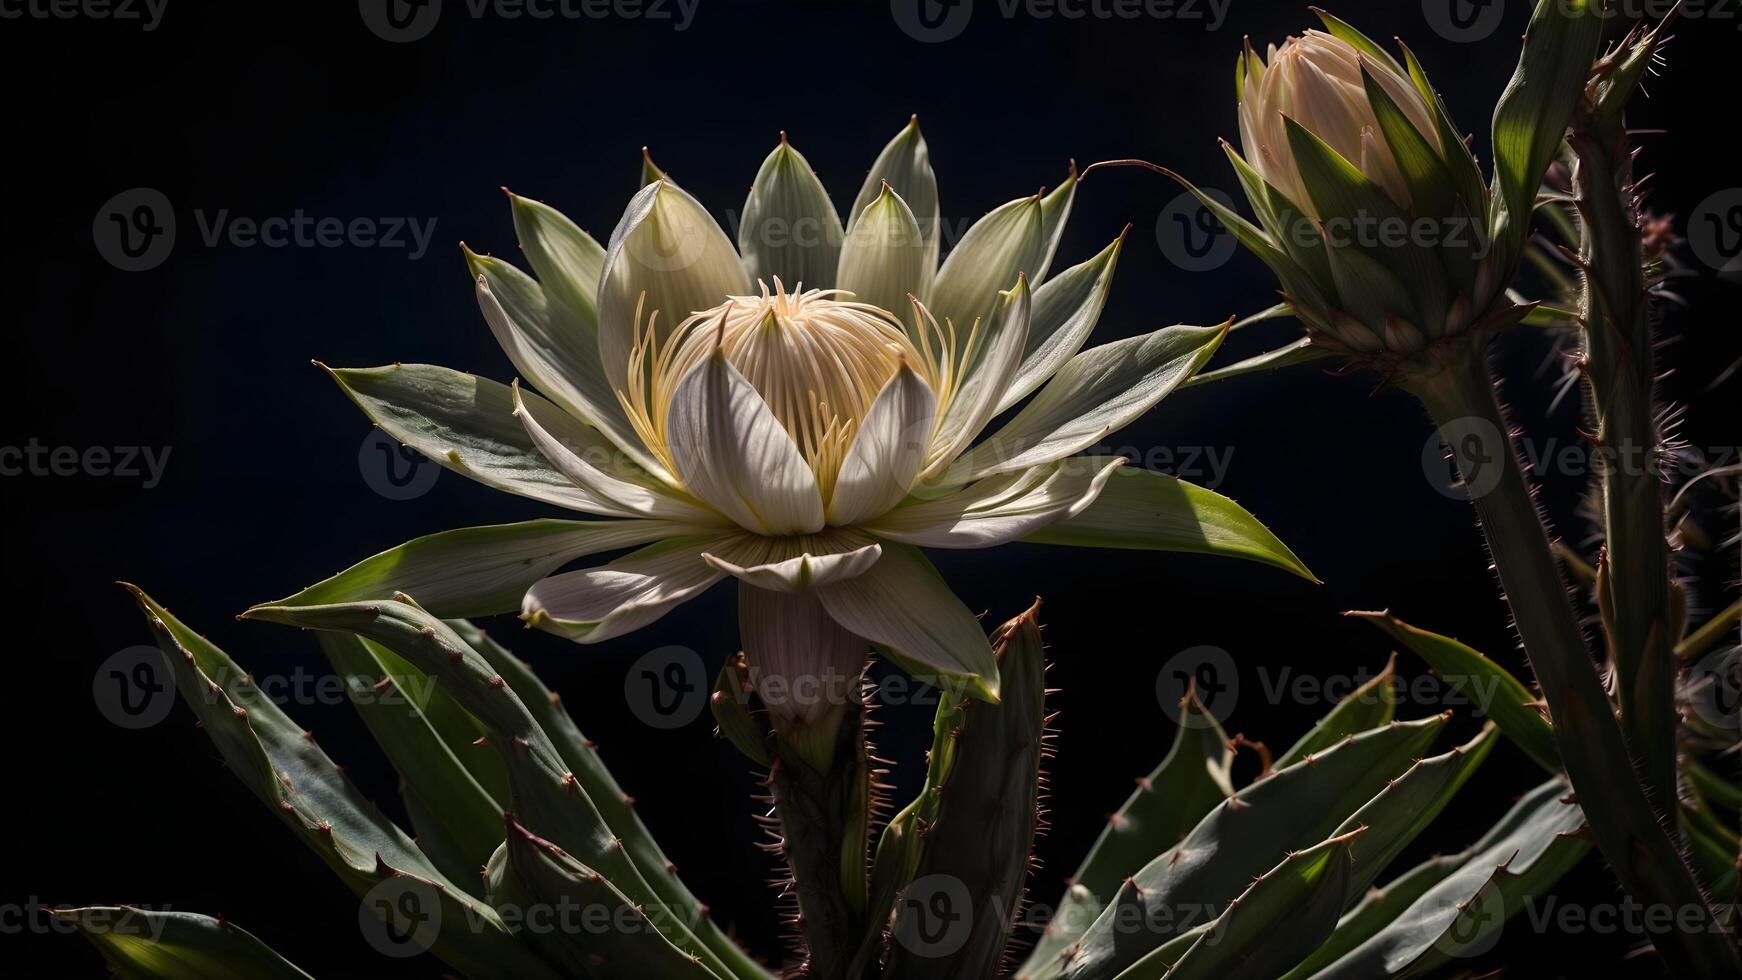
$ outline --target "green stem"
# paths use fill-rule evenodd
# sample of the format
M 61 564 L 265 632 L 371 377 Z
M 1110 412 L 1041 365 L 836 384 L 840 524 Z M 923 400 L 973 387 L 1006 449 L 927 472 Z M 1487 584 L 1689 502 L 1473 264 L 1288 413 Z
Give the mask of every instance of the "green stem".
M 1661 443 L 1655 412 L 1655 366 L 1637 214 L 1633 202 L 1630 152 L 1618 116 L 1602 113 L 1577 120 L 1567 140 L 1574 153 L 1573 190 L 1583 232 L 1579 253 L 1586 272 L 1581 311 L 1587 342 L 1582 366 L 1588 382 L 1598 443 L 1605 548 L 1599 596 L 1625 729 L 1648 785 L 1658 800 L 1676 798 L 1674 688 L 1677 664 L 1671 650 L 1684 628 L 1673 602 L 1670 558 L 1665 531 L 1663 484 L 1656 459 Z
M 1472 499 L 1520 635 L 1553 720 L 1558 749 L 1597 844 L 1625 886 L 1640 901 L 1672 910 L 1679 925 L 1691 916 L 1701 919 L 1695 931 L 1652 935 L 1664 961 L 1677 976 L 1735 977 L 1742 964 L 1726 936 L 1714 927 L 1711 908 L 1635 774 L 1630 754 L 1593 662 L 1544 525 L 1520 465 L 1479 348 L 1468 347 L 1451 354 L 1441 369 L 1408 376 L 1403 385 L 1422 401 L 1452 448 Z
M 855 702 L 830 713 L 825 722 L 783 734 L 777 721 L 775 759 L 768 779 L 778 817 L 784 856 L 790 868 L 807 955 L 804 976 L 816 980 L 845 980 L 853 975 L 849 968 L 865 930 L 870 777 L 864 734 L 864 706 Z M 832 737 L 832 743 L 822 752 L 821 739 Z

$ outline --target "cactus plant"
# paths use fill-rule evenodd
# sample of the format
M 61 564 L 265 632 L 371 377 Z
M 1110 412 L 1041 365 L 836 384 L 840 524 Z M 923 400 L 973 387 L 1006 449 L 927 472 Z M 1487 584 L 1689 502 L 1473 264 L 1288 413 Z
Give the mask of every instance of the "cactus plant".
M 1550 537 L 1516 457 L 1484 353 L 1517 324 L 1572 324 L 1595 438 L 1607 454 L 1663 452 L 1652 351 L 1652 282 L 1621 111 L 1665 35 L 1640 29 L 1598 59 L 1599 12 L 1583 0 L 1544 0 L 1493 123 L 1494 178 L 1481 172 L 1412 54 L 1398 62 L 1342 19 L 1260 56 L 1247 45 L 1237 74 L 1246 157 L 1229 152 L 1259 223 L 1203 199 L 1283 280 L 1286 311 L 1306 325 L 1306 338 L 1226 367 L 1204 370 L 1228 328 L 1171 328 L 1080 352 L 1104 304 L 1120 243 L 1051 279 L 1045 274 L 1080 178 L 993 211 L 939 264 L 936 186 L 916 124 L 884 148 L 845 223 L 785 136 L 757 174 L 736 248 L 688 193 L 644 158 L 643 186 L 605 249 L 549 207 L 511 195 L 514 222 L 537 279 L 467 250 L 485 319 L 541 395 L 420 364 L 332 372 L 351 397 L 394 437 L 484 484 L 605 518 L 458 529 L 414 540 L 243 617 L 311 630 L 400 779 L 410 832 L 386 817 L 234 661 L 140 590 L 132 590 L 187 702 L 230 770 L 396 934 L 466 976 L 768 980 L 775 974 L 714 924 L 552 690 L 468 618 L 519 610 L 528 623 L 584 644 L 636 629 L 721 579 L 738 578 L 742 651 L 725 660 L 710 695 L 718 730 L 764 777 L 782 891 L 793 903 L 795 942 L 783 973 L 818 980 L 1188 980 L 1422 977 L 1492 940 L 1501 925 L 1595 850 L 1637 898 L 1699 913 L 1698 929 L 1654 936 L 1659 956 L 1680 977 L 1736 974 L 1734 903 L 1739 885 L 1734 733 L 1693 707 L 1709 692 L 1679 665 L 1714 650 L 1738 617 L 1736 604 L 1692 630 L 1671 560 L 1689 515 L 1654 468 L 1604 467 L 1594 490 L 1604 550 L 1588 560 Z M 1283 543 L 1232 501 L 1173 478 L 1074 453 L 1176 390 L 1333 355 L 1417 396 L 1444 433 L 1477 420 L 1454 445 L 1538 690 L 1490 655 L 1384 612 L 1351 612 L 1480 704 L 1486 720 L 1463 742 L 1440 748 L 1454 714 L 1398 719 L 1396 659 L 1244 779 L 1233 739 L 1188 687 L 1168 752 L 1114 813 L 1053 906 L 1030 906 L 1027 881 L 1045 814 L 1052 716 L 1038 603 L 987 635 L 915 546 L 986 547 L 1009 540 L 1233 555 L 1312 577 Z M 124 978 L 306 975 L 228 920 L 123 907 L 59 910 Z M 924 779 L 915 797 L 887 816 L 863 673 L 870 647 L 939 691 Z M 1544 171 L 1562 158 L 1580 309 L 1547 311 L 1512 290 Z M 1548 776 L 1484 832 L 1445 832 L 1433 824 L 1504 738 Z M 1452 244 L 1377 251 L 1327 235 L 1328 222 L 1367 215 L 1476 222 L 1482 254 Z M 1560 564 L 1584 574 L 1615 682 L 1604 688 Z M 527 928 L 532 909 L 603 911 L 610 929 Z M 1396 872 L 1392 866 L 1428 832 L 1460 848 Z M 600 568 L 553 575 L 571 559 L 640 548 Z M 823 234 L 796 243 L 760 230 L 802 220 Z M 974 445 L 990 419 L 1032 394 L 1003 430 Z M 791 681 L 826 678 L 822 698 L 793 698 Z M 1479 466 L 1493 464 L 1500 478 L 1477 492 Z

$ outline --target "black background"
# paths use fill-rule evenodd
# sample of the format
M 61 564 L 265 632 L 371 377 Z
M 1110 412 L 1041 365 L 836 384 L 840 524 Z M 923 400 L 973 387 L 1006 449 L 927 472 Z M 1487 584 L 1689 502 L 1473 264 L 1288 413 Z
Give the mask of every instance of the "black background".
M 367 30 L 355 4 L 169 4 L 159 26 L 50 18 L 0 19 L 0 68 L 10 120 L 5 166 L 3 445 L 169 447 L 164 478 L 1 477 L 9 661 L 5 679 L 8 796 L 0 903 L 144 903 L 228 915 L 319 976 L 435 975 L 438 963 L 382 961 L 360 937 L 355 900 L 228 775 L 184 708 L 145 732 L 112 726 L 92 703 L 95 665 L 150 636 L 116 579 L 135 581 L 259 674 L 322 669 L 311 637 L 232 616 L 420 533 L 543 515 L 541 507 L 444 474 L 427 495 L 396 503 L 370 490 L 357 461 L 369 425 L 310 363 L 434 362 L 505 380 L 513 374 L 477 314 L 456 242 L 519 258 L 500 184 L 552 203 L 603 239 L 636 186 L 641 145 L 724 220 L 784 128 L 844 207 L 879 147 L 917 111 L 939 176 L 946 229 L 1063 176 L 1067 162 L 1145 156 L 1232 192 L 1235 183 L 1213 138 L 1236 136 L 1231 67 L 1242 32 L 1263 43 L 1309 25 L 1303 3 L 1235 0 L 1224 24 L 1181 18 L 1006 19 L 986 0 L 958 39 L 922 44 L 900 30 L 888 4 L 700 2 L 694 21 L 475 19 L 455 0 L 426 39 L 395 45 Z M 1043 595 L 1062 732 L 1052 774 L 1052 824 L 1032 894 L 1049 903 L 1109 813 L 1164 752 L 1173 731 L 1154 694 L 1158 668 L 1178 650 L 1213 643 L 1240 663 L 1242 694 L 1227 726 L 1282 749 L 1329 705 L 1264 695 L 1285 669 L 1319 678 L 1363 676 L 1383 665 L 1388 644 L 1338 611 L 1385 606 L 1521 666 L 1467 506 L 1436 491 L 1421 463 L 1429 426 L 1406 396 L 1312 368 L 1176 394 L 1112 441 L 1117 446 L 1233 453 L 1221 489 L 1268 522 L 1326 582 L 1324 586 L 1227 559 L 1021 547 L 935 556 L 965 601 L 997 623 Z M 624 701 L 623 675 L 635 657 L 669 643 L 692 647 L 713 668 L 736 644 L 731 589 L 718 588 L 644 631 L 584 649 L 502 618 L 489 625 L 561 692 L 695 889 L 761 956 L 779 956 L 766 859 L 755 847 L 748 767 L 700 721 L 672 732 L 641 724 Z M 1208 273 L 1179 269 L 1158 245 L 1156 220 L 1178 189 L 1151 173 L 1098 171 L 1083 185 L 1055 269 L 1081 260 L 1134 224 L 1098 342 L 1176 322 L 1210 323 L 1272 303 L 1272 282 L 1245 254 Z M 1737 53 L 1735 19 L 1686 22 L 1636 115 L 1658 208 L 1685 215 L 1735 178 L 1725 66 Z M 1437 37 L 1418 2 L 1343 5 L 1372 37 L 1407 37 L 1486 161 L 1486 119 L 1511 70 L 1529 5 L 1507 2 L 1502 27 L 1476 44 Z M 1738 356 L 1734 288 L 1705 273 L 1679 284 L 1693 312 L 1673 312 L 1668 393 L 1694 410 L 1684 432 L 1699 447 L 1735 442 L 1735 387 L 1706 388 Z M 206 246 L 194 215 L 404 217 L 436 222 L 430 249 Z M 149 272 L 119 272 L 93 246 L 92 218 L 111 196 L 136 186 L 160 189 L 173 204 L 180 234 L 170 259 Z M 1649 970 L 1649 962 L 1620 966 L 1626 936 L 1543 937 L 1515 924 L 1486 965 L 1516 964 L 1522 977 Z M 1417 851 L 1462 848 L 1535 777 L 1521 755 L 1506 744 Z M 292 709 L 390 814 L 400 812 L 393 779 L 347 705 Z M 90 975 L 101 968 L 83 941 L 40 929 L 0 934 L 0 961 L 35 975 Z M 1524 422 L 1567 439 L 1577 418 L 1573 402 L 1544 422 L 1543 337 L 1508 341 L 1509 390 Z M 885 710 L 882 740 L 905 799 L 918 775 L 927 709 Z M 1560 889 L 1575 902 L 1611 902 L 1618 891 L 1593 860 Z M 1576 540 L 1576 478 L 1547 486 L 1550 509 Z M 1246 353 L 1293 336 L 1286 320 L 1230 342 Z

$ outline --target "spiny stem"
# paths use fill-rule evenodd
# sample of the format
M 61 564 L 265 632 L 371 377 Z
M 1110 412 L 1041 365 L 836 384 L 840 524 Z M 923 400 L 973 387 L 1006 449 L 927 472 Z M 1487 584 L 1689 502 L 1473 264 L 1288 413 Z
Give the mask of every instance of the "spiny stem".
M 1551 715 L 1562 760 L 1598 846 L 1626 888 L 1641 901 L 1673 910 L 1678 917 L 1696 913 L 1702 921 L 1691 931 L 1652 936 L 1665 963 L 1678 976 L 1735 976 L 1742 966 L 1727 936 L 1717 928 L 1705 897 L 1653 807 L 1634 770 L 1632 759 L 1592 659 L 1549 539 L 1515 451 L 1480 350 L 1473 347 L 1450 355 L 1442 369 L 1406 378 L 1403 385 L 1423 402 L 1451 446 L 1473 499 L 1500 581 Z
M 1684 626 L 1673 608 L 1670 558 L 1665 531 L 1663 484 L 1656 461 L 1661 442 L 1655 411 L 1655 361 L 1628 142 L 1617 111 L 1593 113 L 1576 119 L 1567 139 L 1575 160 L 1572 172 L 1574 202 L 1581 220 L 1580 260 L 1586 271 L 1581 306 L 1586 338 L 1585 369 L 1599 447 L 1601 497 L 1605 547 L 1600 599 L 1625 729 L 1648 785 L 1658 799 L 1673 799 L 1677 793 L 1674 688 L 1677 665 L 1671 651 Z
M 784 855 L 791 870 L 807 952 L 805 976 L 817 980 L 849 980 L 849 967 L 865 929 L 867 830 L 871 786 L 864 733 L 864 705 L 855 703 L 837 709 L 843 716 L 832 726 L 836 740 L 831 753 L 801 752 L 777 730 L 775 757 L 769 780 L 780 826 Z

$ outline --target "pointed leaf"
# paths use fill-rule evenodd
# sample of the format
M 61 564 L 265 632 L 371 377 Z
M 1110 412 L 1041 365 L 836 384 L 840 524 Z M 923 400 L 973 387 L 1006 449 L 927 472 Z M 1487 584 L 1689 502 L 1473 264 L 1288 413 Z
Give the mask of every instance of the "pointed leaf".
M 119 906 L 50 910 L 55 920 L 73 926 L 99 950 L 113 974 L 121 980 L 313 980 L 252 935 L 229 921 L 196 914 Z
M 842 249 L 843 233 L 842 223 L 825 189 L 805 158 L 787 142 L 783 133 L 780 145 L 765 159 L 756 176 L 745 205 L 739 233 L 739 250 L 751 281 L 779 277 L 790 290 L 802 283 L 809 288 L 832 289 L 836 284 L 836 273 Z

